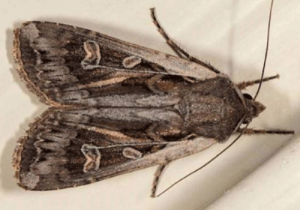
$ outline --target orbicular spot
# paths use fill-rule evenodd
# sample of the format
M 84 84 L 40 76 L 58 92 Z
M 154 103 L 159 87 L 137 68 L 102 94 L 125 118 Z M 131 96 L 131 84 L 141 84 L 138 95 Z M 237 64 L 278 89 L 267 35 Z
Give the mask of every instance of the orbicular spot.
M 83 144 L 81 148 L 81 152 L 82 152 L 86 159 L 86 160 L 83 167 L 83 171 L 84 173 L 89 172 L 96 171 L 99 169 L 101 157 L 101 153 L 100 153 L 98 148 L 95 146 L 91 145 Z
M 84 49 L 86 53 L 86 54 L 85 58 L 81 61 L 81 66 L 85 69 L 90 69 L 97 68 L 101 59 L 100 47 L 99 46 L 95 41 L 87 40 L 89 41 L 84 42 Z
M 123 156 L 129 159 L 137 159 L 141 158 L 143 154 L 139 151 L 135 149 L 130 147 L 125 147 L 127 148 L 124 148 L 122 152 Z
M 134 67 L 141 63 L 142 59 L 140 57 L 134 56 L 129 56 L 131 57 L 126 57 L 123 61 L 122 63 L 124 67 L 129 69 Z

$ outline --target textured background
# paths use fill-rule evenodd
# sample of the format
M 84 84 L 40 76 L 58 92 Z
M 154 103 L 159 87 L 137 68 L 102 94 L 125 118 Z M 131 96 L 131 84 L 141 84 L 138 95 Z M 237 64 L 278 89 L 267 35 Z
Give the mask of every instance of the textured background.
M 165 52 L 173 54 L 151 22 L 149 8 L 156 7 L 158 19 L 169 34 L 177 43 L 192 54 L 209 62 L 226 73 L 236 82 L 259 78 L 264 56 L 268 15 L 270 4 L 270 0 L 213 0 L 209 1 L 201 0 L 147 0 L 143 1 L 135 0 L 64 0 L 39 1 L 35 0 L 0 0 L 0 70 L 0 129 L 1 133 L 0 150 L 0 198 L 1 210 L 12 209 L 156 209 L 172 210 L 181 209 L 203 209 L 208 206 L 213 210 L 236 209 L 299 209 L 300 203 L 300 145 L 297 137 L 299 132 L 300 100 L 300 46 L 300 2 L 296 0 L 275 0 L 272 22 L 270 49 L 266 72 L 266 77 L 280 73 L 281 78 L 263 85 L 258 100 L 267 106 L 266 111 L 249 127 L 262 128 L 280 128 L 294 129 L 296 133 L 295 137 L 287 136 L 258 136 L 244 137 L 232 148 L 212 164 L 183 182 L 161 197 L 153 200 L 149 197 L 155 167 L 131 173 L 83 187 L 49 192 L 35 192 L 25 191 L 16 185 L 11 164 L 11 157 L 18 138 L 24 135 L 29 123 L 46 109 L 45 105 L 41 104 L 33 94 L 28 91 L 15 70 L 12 53 L 13 28 L 20 26 L 22 22 L 30 20 L 44 20 L 65 23 L 87 28 L 127 41 Z M 228 143 L 215 146 L 203 152 L 172 163 L 163 175 L 158 191 L 162 190 L 187 173 L 200 166 L 225 147 Z M 256 90 L 256 86 L 246 91 L 253 94 Z M 284 146 L 283 150 L 277 151 Z

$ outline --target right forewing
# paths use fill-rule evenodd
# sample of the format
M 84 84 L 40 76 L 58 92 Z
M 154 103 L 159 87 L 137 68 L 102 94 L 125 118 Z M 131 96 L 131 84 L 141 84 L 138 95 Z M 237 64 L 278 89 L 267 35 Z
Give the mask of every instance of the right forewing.
M 149 93 L 149 81 L 152 77 L 167 76 L 175 82 L 179 77 L 189 80 L 203 81 L 207 79 L 215 78 L 217 74 L 205 67 L 187 60 L 129 43 L 89 30 L 66 25 L 47 22 L 28 22 L 15 31 L 14 50 L 16 59 L 20 67 L 19 72 L 26 82 L 29 88 L 37 94 L 43 102 L 53 106 L 75 105 L 92 106 L 101 106 L 98 100 L 86 100 L 93 98 L 110 95 L 123 95 L 126 93 L 137 94 L 145 94 Z

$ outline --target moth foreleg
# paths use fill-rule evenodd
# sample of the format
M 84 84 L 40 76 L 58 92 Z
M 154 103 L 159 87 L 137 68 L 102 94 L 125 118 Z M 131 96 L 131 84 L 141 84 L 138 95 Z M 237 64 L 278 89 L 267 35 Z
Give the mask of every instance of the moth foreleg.
M 146 83 L 148 88 L 154 93 L 160 94 L 163 92 L 159 90 L 158 90 L 155 86 L 157 82 L 158 81 L 165 75 L 156 75 L 154 76 L 148 80 L 147 81 Z
M 269 77 L 267 77 L 262 80 L 261 79 L 250 81 L 242 82 L 237 84 L 238 88 L 241 90 L 243 90 L 247 88 L 245 87 L 251 86 L 255 84 L 259 84 L 260 82 L 264 82 L 269 81 L 273 79 L 278 79 L 279 77 L 278 73 L 277 75 Z
M 167 43 L 174 51 L 178 56 L 182 58 L 186 58 L 191 61 L 207 67 L 211 70 L 217 73 L 221 72 L 212 66 L 211 65 L 200 60 L 191 55 L 176 44 L 167 34 L 161 26 L 158 21 L 155 14 L 155 8 L 151 8 L 151 16 L 153 20 L 153 21 L 161 35 L 164 37 Z
M 153 140 L 158 142 L 160 141 L 164 141 L 164 136 L 168 136 L 173 135 L 180 134 L 181 132 L 180 128 L 181 124 L 176 124 L 175 120 L 174 123 L 153 123 L 146 128 L 146 132 L 149 137 Z
M 165 163 L 167 164 L 159 165 L 156 172 L 154 176 L 155 176 L 153 182 L 153 184 L 151 192 L 151 197 L 154 198 L 156 197 L 156 192 L 159 180 L 161 175 L 165 168 L 169 163 Z
M 237 131 L 238 133 L 243 132 L 243 134 L 249 135 L 258 134 L 274 134 L 285 135 L 294 134 L 294 131 L 284 130 L 277 129 L 269 130 L 262 130 L 250 129 L 246 129 L 244 132 L 243 129 L 238 129 Z
M 179 57 L 184 58 L 184 56 L 188 55 L 185 51 L 180 48 L 167 34 L 161 26 L 158 21 L 155 14 L 155 8 L 151 8 L 151 16 L 153 20 L 153 22 L 156 26 L 161 35 L 163 36 L 167 43 Z

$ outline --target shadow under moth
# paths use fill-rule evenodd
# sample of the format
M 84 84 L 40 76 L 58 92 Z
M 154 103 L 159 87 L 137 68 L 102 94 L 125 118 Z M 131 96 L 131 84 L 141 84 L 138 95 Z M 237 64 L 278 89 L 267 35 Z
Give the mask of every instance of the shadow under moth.
M 255 100 L 248 94 L 244 94 L 240 91 L 253 84 L 260 84 L 277 76 L 236 84 L 231 81 L 229 77 L 212 66 L 191 56 L 172 41 L 156 20 L 154 9 L 151 9 L 152 18 L 159 31 L 178 56 L 174 56 L 122 41 L 90 30 L 57 23 L 35 21 L 24 23 L 22 27 L 15 30 L 14 55 L 19 66 L 18 71 L 28 88 L 39 97 L 42 102 L 50 106 L 35 122 L 31 124 L 26 136 L 20 139 L 14 153 L 13 163 L 20 186 L 28 190 L 54 190 L 84 185 L 150 166 L 159 165 L 159 169 L 155 176 L 152 196 L 155 196 L 155 190 L 160 174 L 169 162 L 204 150 L 216 143 L 225 142 L 234 133 L 252 134 L 257 133 L 271 133 L 288 134 L 292 131 L 242 129 L 241 124 L 247 124 L 264 110 L 265 106 Z

